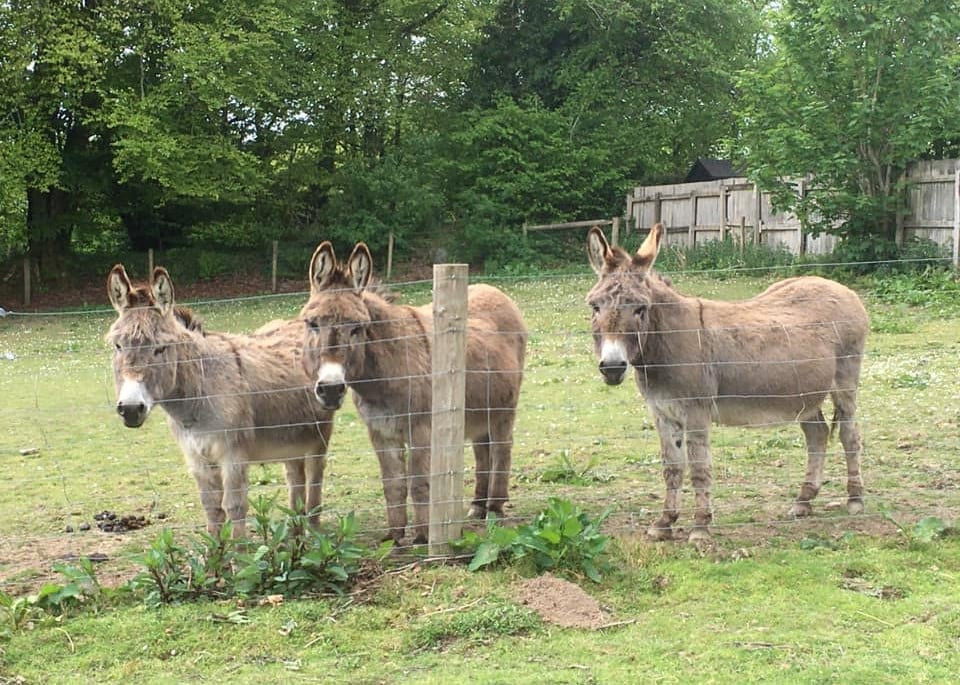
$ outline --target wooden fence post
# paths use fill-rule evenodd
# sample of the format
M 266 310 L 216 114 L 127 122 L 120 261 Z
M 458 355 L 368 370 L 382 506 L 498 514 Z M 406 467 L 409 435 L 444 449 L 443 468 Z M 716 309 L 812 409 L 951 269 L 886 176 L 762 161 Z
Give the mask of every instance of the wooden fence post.
M 689 248 L 692 249 L 696 247 L 696 229 L 697 201 L 698 197 L 695 192 L 691 191 L 689 195 L 690 205 L 690 223 L 688 229 L 688 234 Z
M 741 216 L 740 227 L 740 251 L 741 259 L 744 255 L 745 251 L 746 229 L 746 220 L 745 216 Z
M 31 290 L 31 261 L 29 255 L 25 255 L 23 261 L 24 300 L 24 307 L 30 307 L 32 299 Z
M 388 248 L 386 270 L 386 278 L 389 282 L 392 273 L 392 269 L 394 246 L 394 241 L 395 241 L 393 229 L 390 229 L 388 235 Z
M 619 246 L 620 222 L 620 217 L 613 217 L 612 222 L 612 246 Z
M 727 216 L 727 189 L 721 180 L 719 199 L 720 207 L 720 224 L 719 239 L 722 243 L 726 237 L 728 219 Z
M 431 433 L 429 554 L 440 555 L 449 553 L 449 542 L 460 537 L 463 514 L 464 417 L 465 391 L 467 292 L 468 271 L 466 264 L 436 264 L 434 268 L 433 318 L 434 324 L 432 359 L 432 429 Z
M 954 205 L 953 228 L 953 237 L 952 254 L 953 264 L 955 271 L 960 265 L 960 168 L 956 168 L 954 176 Z
M 154 252 L 152 248 L 148 248 L 147 265 L 147 280 L 151 280 L 154 268 Z
M 653 224 L 659 223 L 661 221 L 662 209 L 662 194 L 658 191 L 654 196 L 654 211 Z M 638 230 L 641 228 L 638 224 Z
M 273 240 L 272 245 L 271 279 L 271 285 L 273 294 L 277 292 L 277 281 L 278 259 L 278 240 Z

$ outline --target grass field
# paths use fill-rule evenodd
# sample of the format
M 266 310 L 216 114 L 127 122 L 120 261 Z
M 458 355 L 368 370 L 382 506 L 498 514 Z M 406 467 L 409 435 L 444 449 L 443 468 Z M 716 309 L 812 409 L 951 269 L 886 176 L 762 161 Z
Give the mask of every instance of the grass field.
M 956 363 L 960 349 L 960 302 L 930 307 L 882 303 L 863 291 L 873 321 L 860 393 L 867 513 L 854 519 L 845 514 L 845 468 L 835 443 L 814 518 L 797 523 L 786 515 L 804 473 L 803 437 L 794 425 L 761 431 L 714 429 L 715 547 L 701 551 L 682 543 L 648 544 L 641 534 L 660 510 L 663 491 L 656 434 L 633 385 L 607 388 L 596 374 L 584 297 L 593 279 L 571 276 L 497 282 L 520 303 L 532 334 L 515 440 L 510 514 L 523 521 L 542 509 L 550 496 L 568 497 L 593 515 L 612 507 L 606 530 L 615 537 L 612 573 L 600 585 L 581 580 L 617 625 L 598 632 L 547 625 L 517 601 L 518 572 L 510 569 L 471 574 L 461 566 L 400 566 L 356 598 L 290 601 L 266 606 L 206 603 L 151 610 L 123 603 L 0 637 L 0 682 L 191 682 L 204 680 L 373 683 L 803 682 L 948 682 L 960 669 L 960 537 L 953 533 L 926 543 L 913 533 L 916 522 L 935 516 L 955 529 L 960 503 L 960 407 Z M 79 314 L 6 317 L 0 327 L 0 590 L 15 596 L 51 577 L 51 561 L 98 553 L 106 556 L 97 575 L 115 585 L 133 574 L 133 559 L 165 526 L 185 535 L 201 526 L 204 517 L 191 479 L 160 412 L 138 430 L 125 429 L 115 414 L 109 351 L 102 338 L 114 314 L 104 310 Z M 327 516 L 354 511 L 371 546 L 382 532 L 384 514 L 376 461 L 352 404 L 338 412 L 324 491 Z M 306 295 L 196 304 L 209 330 L 249 331 L 271 318 L 295 316 Z M 735 299 L 758 293 L 771 278 L 673 274 L 679 290 L 708 297 Z M 153 524 L 122 536 L 78 529 L 102 510 L 147 516 Z M 252 468 L 252 492 L 272 494 L 285 487 L 279 466 Z M 397 288 L 403 302 L 429 300 L 429 283 Z M 682 504 L 692 509 L 692 493 L 686 492 Z M 691 522 L 686 508 L 679 524 Z

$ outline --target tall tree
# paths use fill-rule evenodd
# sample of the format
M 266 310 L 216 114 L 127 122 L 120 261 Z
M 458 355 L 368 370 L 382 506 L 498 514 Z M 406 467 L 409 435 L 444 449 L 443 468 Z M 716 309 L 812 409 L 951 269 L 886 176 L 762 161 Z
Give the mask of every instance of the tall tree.
M 956 140 L 960 129 L 960 4 L 955 0 L 918 0 L 908 3 L 897 0 L 787 0 L 771 7 L 772 45 L 759 69 L 746 71 L 739 82 L 743 93 L 741 153 L 751 171 L 767 188 L 776 190 L 780 205 L 796 210 L 811 231 L 832 233 L 845 237 L 852 257 L 871 259 L 890 253 L 895 237 L 896 214 L 904 167 L 943 141 Z M 807 194 L 800 199 L 785 180 L 807 177 Z
M 67 4 L 13 0 L 0 3 L 0 42 L 3 58 L 0 70 L 0 166 L 4 171 L 7 203 L 25 208 L 25 226 L 23 232 L 8 226 L 4 233 L 26 243 L 42 273 L 55 272 L 75 233 L 98 228 L 110 220 L 99 209 L 109 188 L 108 139 L 94 119 L 102 101 L 102 86 L 112 57 L 109 40 L 110 28 L 100 24 L 100 0 L 84 0 Z M 8 222 L 21 218 L 16 211 L 5 214 Z M 14 187 L 21 193 L 22 201 L 15 200 Z

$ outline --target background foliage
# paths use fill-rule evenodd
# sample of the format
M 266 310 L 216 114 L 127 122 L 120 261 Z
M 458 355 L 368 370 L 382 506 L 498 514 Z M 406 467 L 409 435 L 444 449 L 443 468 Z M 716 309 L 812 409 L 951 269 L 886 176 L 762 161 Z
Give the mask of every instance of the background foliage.
M 564 258 L 563 238 L 549 236 L 523 241 L 520 224 L 608 217 L 621 213 L 624 194 L 634 185 L 681 180 L 697 157 L 736 157 L 766 188 L 781 188 L 784 177 L 815 174 L 810 193 L 795 208 L 814 230 L 840 233 L 850 258 L 888 251 L 904 165 L 919 156 L 956 154 L 959 122 L 960 13 L 956 0 L 854 2 L 795 0 L 780 3 L 706 0 L 695 5 L 679 0 L 482 0 L 478 2 L 323 0 L 312 2 L 229 0 L 81 0 L 72 4 L 11 0 L 0 4 L 0 256 L 11 259 L 27 253 L 44 283 L 89 264 L 76 256 L 154 249 L 199 251 L 261 248 L 277 239 L 309 247 L 326 237 L 345 247 L 362 238 L 381 251 L 392 229 L 400 256 L 443 249 L 448 257 L 496 267 Z M 797 203 L 788 192 L 780 192 L 781 203 Z M 204 272 L 231 268 L 221 262 Z

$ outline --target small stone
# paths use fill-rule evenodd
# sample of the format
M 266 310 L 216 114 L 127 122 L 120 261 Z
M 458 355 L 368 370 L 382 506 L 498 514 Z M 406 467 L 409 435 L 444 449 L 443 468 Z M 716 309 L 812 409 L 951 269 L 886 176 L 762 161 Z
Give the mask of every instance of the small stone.
M 79 530 L 82 531 L 86 531 L 90 530 L 91 527 L 89 523 L 85 522 L 79 525 Z

